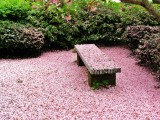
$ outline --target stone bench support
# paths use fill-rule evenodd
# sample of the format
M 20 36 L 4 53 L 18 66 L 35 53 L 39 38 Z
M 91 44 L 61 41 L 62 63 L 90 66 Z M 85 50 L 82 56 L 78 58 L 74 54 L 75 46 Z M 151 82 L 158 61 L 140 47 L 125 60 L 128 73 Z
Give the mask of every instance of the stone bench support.
M 85 66 L 82 60 L 78 54 L 77 52 L 77 62 L 78 66 Z
M 100 81 L 109 80 L 109 85 L 115 86 L 116 84 L 116 74 L 115 73 L 111 74 L 107 74 L 97 75 L 93 75 L 88 72 L 88 82 L 89 86 L 91 86 L 92 88 L 94 81 L 98 81 L 96 80 Z

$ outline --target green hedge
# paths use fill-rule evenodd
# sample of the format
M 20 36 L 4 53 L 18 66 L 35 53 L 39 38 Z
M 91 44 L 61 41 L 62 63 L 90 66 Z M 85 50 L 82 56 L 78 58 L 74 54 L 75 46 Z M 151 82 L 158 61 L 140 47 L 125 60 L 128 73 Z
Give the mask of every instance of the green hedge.
M 16 51 L 26 50 L 33 51 L 40 51 L 42 48 L 44 44 L 44 37 L 42 33 L 36 29 L 34 28 L 27 27 L 21 24 L 16 23 L 8 21 L 0 21 L 0 50 L 4 50 L 13 52 Z
M 126 5 L 122 3 L 109 2 L 108 4 L 104 3 L 102 5 L 102 3 L 96 6 L 96 11 L 89 11 L 87 8 L 87 2 L 83 2 L 77 1 L 77 3 L 73 2 L 70 7 L 67 7 L 65 3 L 60 6 L 52 5 L 49 6 L 47 10 L 43 7 L 40 7 L 37 9 L 30 11 L 27 19 L 26 19 L 28 23 L 32 24 L 35 27 L 39 27 L 43 33 L 45 37 L 45 44 L 48 48 L 48 46 L 55 48 L 53 47 L 58 46 L 61 48 L 67 48 L 71 47 L 75 44 L 96 42 L 107 43 L 112 42 L 116 43 L 123 42 L 122 35 L 128 25 L 143 25 L 156 26 L 160 25 L 160 23 L 155 20 L 153 16 L 149 15 L 149 13 L 143 8 L 139 6 L 133 5 Z M 64 16 L 70 16 L 71 20 L 66 20 Z
M 93 2 L 92 0 L 87 1 L 87 0 L 83 1 L 77 0 L 72 2 L 72 3 L 69 7 L 64 3 L 58 6 L 54 4 L 50 5 L 45 5 L 38 2 L 33 2 L 35 9 L 31 8 L 29 1 L 21 0 L 6 0 L 1 3 L 0 8 L 0 19 L 4 19 L 15 20 L 18 22 L 30 24 L 35 27 L 41 30 L 44 35 L 45 43 L 45 47 L 55 48 L 55 46 L 59 46 L 59 48 L 67 48 L 71 47 L 75 44 L 86 43 L 97 42 L 106 43 L 113 42 L 115 43 L 124 42 L 121 37 L 127 26 L 132 25 L 145 25 L 156 26 L 160 25 L 160 23 L 155 20 L 153 16 L 149 15 L 147 11 L 143 8 L 139 6 L 121 3 L 111 2 L 107 3 L 98 1 Z M 89 11 L 88 6 L 94 4 L 98 3 L 95 11 Z M 66 20 L 65 17 L 70 17 L 70 20 Z
M 92 12 L 85 9 L 82 9 L 76 13 L 70 14 L 71 18 L 72 19 L 67 21 L 67 20 L 62 17 L 66 14 L 63 10 L 58 10 L 63 8 L 52 7 L 51 5 L 52 9 L 51 9 L 46 10 L 42 9 L 31 11 L 29 16 L 27 19 L 28 23 L 32 24 L 35 27 L 39 27 L 42 31 L 45 37 L 45 42 L 47 46 L 59 46 L 63 48 L 66 48 L 71 47 L 76 44 L 92 42 L 101 42 L 99 41 L 108 42 L 112 42 L 121 41 L 121 35 L 123 32 L 123 27 L 122 22 L 120 16 L 110 9 L 106 7 L 102 6 L 99 6 L 96 11 Z
M 139 6 L 121 3 L 111 2 L 107 3 L 105 2 L 101 2 L 96 5 L 96 11 L 88 11 L 88 4 L 93 2 L 92 0 L 87 1 L 87 0 L 83 1 L 83 2 L 79 0 L 73 1 L 71 5 L 67 6 L 65 3 L 58 6 L 54 4 L 52 5 L 44 5 L 38 2 L 33 2 L 33 5 L 37 7 L 34 9 L 29 6 L 29 2 L 22 0 L 18 0 L 18 3 L 16 2 L 17 0 L 10 0 L 8 1 L 3 1 L 0 7 L 0 18 L 7 19 L 18 20 L 16 21 L 25 24 L 30 24 L 34 27 L 39 29 L 43 33 L 45 42 L 44 43 L 46 48 L 50 47 L 51 48 L 55 48 L 56 45 L 60 48 L 67 48 L 73 47 L 74 44 L 99 42 L 103 43 L 107 43 L 114 42 L 112 43 L 126 42 L 122 39 L 122 35 L 126 27 L 130 25 L 145 25 L 156 26 L 160 25 L 160 23 L 155 20 L 153 16 L 149 15 L 146 10 Z M 70 17 L 70 20 L 66 20 L 65 17 Z

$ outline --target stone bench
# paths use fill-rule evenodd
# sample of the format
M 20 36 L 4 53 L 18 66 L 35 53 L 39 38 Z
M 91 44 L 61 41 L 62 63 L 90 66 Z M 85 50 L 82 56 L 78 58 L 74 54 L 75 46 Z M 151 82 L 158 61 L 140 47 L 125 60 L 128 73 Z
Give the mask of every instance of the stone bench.
M 89 86 L 93 87 L 93 82 L 97 80 L 99 81 L 108 80 L 109 84 L 115 86 L 116 84 L 116 74 L 117 72 L 121 72 L 121 68 L 120 68 L 105 54 L 96 46 L 93 44 L 84 44 L 80 45 L 75 45 L 75 49 L 77 53 L 77 62 L 78 66 L 81 66 L 85 65 L 87 67 L 88 71 L 88 80 Z

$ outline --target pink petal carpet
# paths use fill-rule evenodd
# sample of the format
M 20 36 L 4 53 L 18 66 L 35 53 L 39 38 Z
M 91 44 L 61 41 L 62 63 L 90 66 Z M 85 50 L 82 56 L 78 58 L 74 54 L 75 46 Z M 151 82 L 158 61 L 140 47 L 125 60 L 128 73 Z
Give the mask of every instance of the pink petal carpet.
M 68 51 L 56 51 L 43 53 L 40 57 L 36 58 L 24 59 L 1 59 L 0 62 L 0 120 L 160 120 L 160 89 L 157 89 L 154 87 L 156 83 L 154 77 L 149 70 L 141 66 L 137 65 L 134 57 L 130 55 L 131 51 L 124 47 L 101 47 L 100 49 L 105 53 L 121 67 L 122 72 L 117 74 L 117 83 L 116 87 L 112 87 L 108 89 L 103 88 L 99 90 L 93 90 L 88 86 L 87 79 L 87 69 L 84 67 L 78 67 L 76 61 L 76 53 L 73 53 L 72 50 Z

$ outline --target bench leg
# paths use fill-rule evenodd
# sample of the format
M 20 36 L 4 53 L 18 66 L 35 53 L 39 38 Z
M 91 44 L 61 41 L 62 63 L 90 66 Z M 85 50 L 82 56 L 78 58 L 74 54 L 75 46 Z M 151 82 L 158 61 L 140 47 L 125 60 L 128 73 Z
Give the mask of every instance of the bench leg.
M 77 52 L 77 62 L 78 66 L 84 66 L 84 64 L 82 60 L 78 54 Z
M 109 85 L 111 85 L 115 86 L 116 84 L 116 73 L 112 74 L 108 74 L 98 75 L 91 75 L 88 71 L 88 83 L 90 87 L 92 87 L 94 82 L 95 81 L 99 81 L 108 80 L 109 81 Z

